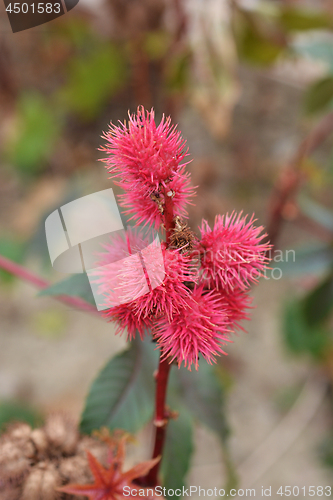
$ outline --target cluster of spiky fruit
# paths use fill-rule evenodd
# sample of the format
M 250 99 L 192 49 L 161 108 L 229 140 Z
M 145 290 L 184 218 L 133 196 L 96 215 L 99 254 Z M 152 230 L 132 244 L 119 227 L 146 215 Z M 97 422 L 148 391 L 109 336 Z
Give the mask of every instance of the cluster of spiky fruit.
M 190 369 L 193 364 L 197 369 L 200 355 L 210 363 L 215 362 L 216 356 L 224 352 L 222 346 L 231 341 L 230 334 L 237 328 L 242 328 L 239 322 L 248 318 L 247 310 L 251 302 L 248 294 L 251 284 L 256 283 L 266 268 L 268 260 L 267 255 L 270 245 L 264 241 L 263 228 L 254 226 L 255 220 L 236 213 L 224 216 L 217 216 L 212 229 L 205 220 L 200 228 L 201 238 L 197 238 L 181 217 L 186 214 L 185 207 L 194 193 L 189 184 L 189 174 L 185 171 L 187 152 L 179 131 L 170 122 L 170 118 L 162 118 L 160 124 L 156 125 L 153 109 L 148 113 L 140 106 L 136 115 L 130 115 L 128 124 L 113 125 L 105 136 L 107 144 L 103 149 L 108 155 L 105 160 L 107 168 L 124 192 L 120 197 L 121 204 L 138 224 L 145 224 L 150 228 L 164 227 L 166 231 L 166 242 L 162 243 L 161 251 L 137 231 L 128 230 L 125 238 L 113 237 L 101 257 L 97 282 L 105 299 L 106 317 L 118 323 L 118 332 L 126 329 L 130 340 L 138 332 L 141 337 L 148 331 L 158 343 L 164 357 L 184 364 Z M 115 273 L 109 271 L 106 263 L 122 259 L 120 268 Z M 153 279 L 164 274 L 163 281 L 156 286 L 151 285 Z M 149 248 L 149 255 L 142 256 L 145 248 Z
M 73 482 L 86 483 L 92 479 L 86 452 L 89 451 L 102 462 L 106 464 L 107 454 L 107 448 L 106 444 L 96 439 L 86 436 L 80 436 L 76 426 L 70 419 L 61 414 L 53 414 L 47 420 L 43 427 L 34 429 L 24 423 L 13 424 L 0 438 L 0 500 L 70 500 L 79 497 L 57 491 L 59 487 Z M 87 497 L 81 496 L 81 500 Z

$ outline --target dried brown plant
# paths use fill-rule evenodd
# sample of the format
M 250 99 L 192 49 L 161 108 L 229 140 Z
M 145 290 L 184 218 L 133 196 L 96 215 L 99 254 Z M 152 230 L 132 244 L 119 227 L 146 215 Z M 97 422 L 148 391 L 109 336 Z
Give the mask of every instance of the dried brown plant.
M 92 480 L 85 450 L 89 450 L 99 461 L 106 463 L 107 455 L 107 448 L 106 444 L 96 439 L 86 436 L 80 436 L 74 422 L 63 414 L 55 413 L 50 416 L 42 428 L 33 429 L 25 423 L 18 423 L 10 426 L 7 431 L 0 438 L 0 500 L 70 500 L 79 497 L 55 491 L 59 487 L 71 483 L 85 483 Z

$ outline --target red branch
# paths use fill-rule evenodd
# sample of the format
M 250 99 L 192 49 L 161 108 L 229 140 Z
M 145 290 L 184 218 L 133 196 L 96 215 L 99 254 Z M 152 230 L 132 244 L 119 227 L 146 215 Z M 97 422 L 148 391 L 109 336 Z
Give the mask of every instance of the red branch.
M 162 359 L 162 354 L 161 352 L 158 370 L 156 378 L 155 415 L 154 424 L 156 429 L 154 449 L 152 459 L 162 456 L 165 439 L 167 424 L 168 424 L 169 414 L 166 408 L 166 398 L 168 379 L 170 371 L 171 365 L 168 359 Z M 164 222 L 166 233 L 166 244 L 169 245 L 171 233 L 174 227 L 173 200 L 173 193 L 166 188 L 165 187 L 164 192 L 165 205 L 164 203 Z M 160 460 L 150 471 L 143 480 L 146 485 L 154 487 L 158 484 L 158 476 L 160 464 Z
M 270 219 L 267 228 L 268 238 L 271 244 L 275 245 L 282 226 L 285 208 L 291 199 L 293 199 L 305 176 L 304 172 L 302 168 L 304 160 L 314 152 L 330 135 L 333 129 L 333 113 L 331 112 L 323 117 L 323 118 L 301 143 L 298 148 L 294 156 L 282 171 L 280 176 L 274 189 L 270 203 Z
M 169 415 L 165 406 L 168 378 L 171 366 L 168 360 L 163 360 L 160 358 L 159 366 L 156 381 L 155 412 L 155 417 L 154 424 L 156 428 L 154 448 L 152 458 L 156 458 L 162 455 L 165 440 L 166 430 Z M 145 485 L 155 487 L 158 483 L 158 475 L 161 460 L 150 470 L 145 479 Z
M 164 198 L 165 200 L 163 216 L 164 214 L 164 224 L 166 232 L 166 243 L 168 247 L 170 245 L 169 244 L 171 233 L 174 227 L 174 223 L 173 202 L 173 197 L 174 193 L 166 188 L 164 190 Z
M 48 288 L 51 284 L 46 280 L 33 273 L 22 266 L 0 255 L 0 268 L 21 279 L 31 284 L 37 288 L 42 290 Z M 58 296 L 54 296 L 55 299 L 67 305 L 86 312 L 98 314 L 96 308 L 82 299 L 74 297 L 63 295 Z

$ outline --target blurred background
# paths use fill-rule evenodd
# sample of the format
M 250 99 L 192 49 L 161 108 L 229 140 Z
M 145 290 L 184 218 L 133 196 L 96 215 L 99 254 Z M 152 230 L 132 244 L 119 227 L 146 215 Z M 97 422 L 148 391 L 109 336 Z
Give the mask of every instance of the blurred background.
M 82 0 L 74 10 L 44 26 L 12 34 L 3 3 L 0 8 L 0 253 L 54 282 L 65 277 L 52 270 L 45 241 L 44 223 L 47 215 L 64 203 L 113 185 L 100 161 L 101 135 L 111 121 L 123 120 L 141 104 L 156 111 L 157 118 L 169 113 L 189 144 L 193 185 L 199 185 L 195 205 L 189 211 L 190 224 L 196 232 L 202 217 L 212 223 L 216 214 L 240 210 L 256 216 L 276 246 L 271 267 L 254 292 L 252 319 L 228 350 L 228 357 L 219 360 L 219 371 L 226 395 L 226 410 L 231 432 L 230 451 L 242 487 L 328 485 L 333 482 L 333 109 L 333 0 Z M 36 423 L 46 412 L 62 409 L 78 419 L 90 383 L 110 355 L 123 349 L 125 338 L 115 337 L 113 325 L 55 302 L 51 297 L 38 297 L 36 289 L 0 270 L 0 429 L 9 420 L 20 417 Z M 207 487 L 222 486 L 226 475 L 217 439 L 204 428 L 196 428 L 196 451 L 187 483 Z M 149 447 L 140 452 L 149 455 Z

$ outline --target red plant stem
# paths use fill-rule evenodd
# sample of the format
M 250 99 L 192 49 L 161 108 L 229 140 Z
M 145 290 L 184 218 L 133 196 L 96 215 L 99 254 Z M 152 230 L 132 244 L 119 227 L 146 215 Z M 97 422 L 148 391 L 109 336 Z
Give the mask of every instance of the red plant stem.
M 282 171 L 271 196 L 270 207 L 269 211 L 270 215 L 267 227 L 268 238 L 271 244 L 275 245 L 278 237 L 280 233 L 284 218 L 284 210 L 290 200 L 294 198 L 301 184 L 305 177 L 302 167 L 305 159 L 309 156 L 332 134 L 333 126 L 333 113 L 331 112 L 322 118 L 320 122 L 309 133 L 301 143 L 290 161 Z
M 167 425 L 169 416 L 165 405 L 167 388 L 168 378 L 171 366 L 171 365 L 167 359 L 162 360 L 160 356 L 159 366 L 156 381 L 155 413 L 155 417 L 154 424 L 156 428 L 155 435 L 155 443 L 152 458 L 162 457 Z M 158 476 L 161 459 L 148 473 L 145 479 L 145 485 L 155 487 L 158 483 Z
M 51 284 L 46 280 L 33 273 L 22 266 L 1 255 L 0 256 L 0 268 L 21 279 L 31 284 L 37 288 L 42 290 L 49 287 Z M 82 299 L 76 297 L 72 297 L 64 295 L 60 295 L 58 296 L 54 296 L 55 299 L 67 305 L 86 312 L 93 313 L 97 314 L 97 310 L 90 304 Z
M 173 202 L 173 197 L 174 193 L 166 188 L 164 188 L 164 198 L 165 200 L 163 216 L 164 214 L 164 224 L 166 232 L 166 242 L 168 248 L 170 240 L 171 233 L 174 227 L 174 223 Z
M 155 411 L 155 415 L 154 424 L 156 429 L 155 434 L 155 443 L 152 458 L 162 457 L 167 425 L 168 424 L 169 414 L 166 408 L 166 398 L 168 379 L 170 371 L 171 365 L 168 359 L 163 359 L 161 352 L 158 370 L 156 378 Z M 165 201 L 164 206 L 164 224 L 166 232 L 166 244 L 169 245 L 171 233 L 174 227 L 173 200 L 173 192 L 164 187 L 164 197 Z M 158 483 L 158 476 L 161 460 L 149 471 L 143 482 L 148 486 L 155 487 Z

